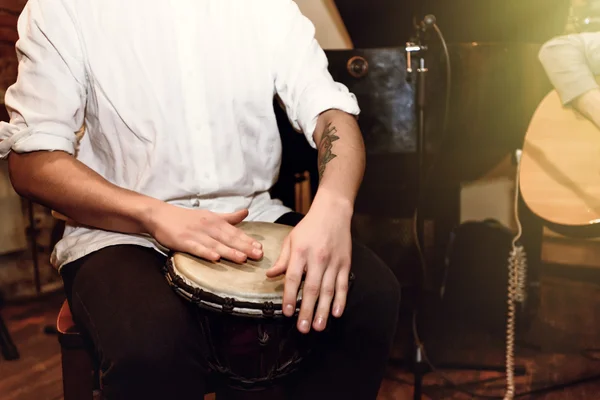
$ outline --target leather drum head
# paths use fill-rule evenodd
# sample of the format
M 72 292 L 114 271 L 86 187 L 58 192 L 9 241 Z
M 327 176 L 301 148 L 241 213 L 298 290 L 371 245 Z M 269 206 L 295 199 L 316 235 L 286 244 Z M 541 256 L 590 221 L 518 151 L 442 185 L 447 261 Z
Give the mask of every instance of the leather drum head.
M 290 226 L 272 223 L 258 222 L 242 222 L 238 227 L 263 244 L 264 256 L 260 261 L 249 260 L 243 264 L 239 264 L 225 260 L 214 262 L 199 258 L 183 253 L 175 253 L 172 258 L 174 272 L 189 285 L 200 289 L 222 298 L 232 298 L 237 301 L 260 304 L 266 302 L 281 303 L 283 295 L 284 276 L 269 278 L 264 274 L 276 261 L 280 254 L 283 242 L 292 229 Z M 300 293 L 298 299 L 301 299 Z

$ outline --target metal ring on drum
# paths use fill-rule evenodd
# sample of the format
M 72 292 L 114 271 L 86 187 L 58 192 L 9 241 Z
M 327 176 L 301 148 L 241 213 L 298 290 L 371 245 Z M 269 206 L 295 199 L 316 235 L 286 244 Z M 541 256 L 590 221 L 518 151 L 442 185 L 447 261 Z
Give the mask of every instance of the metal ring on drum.
M 221 259 L 217 262 L 208 261 L 191 255 L 177 252 L 170 256 L 166 268 L 166 275 L 172 287 L 181 295 L 190 301 L 204 308 L 247 317 L 258 316 L 270 317 L 282 315 L 282 303 L 285 277 L 268 278 L 265 274 L 273 265 L 279 256 L 284 240 L 293 227 L 274 223 L 258 222 L 242 222 L 238 227 L 263 245 L 263 259 L 256 261 L 248 259 L 243 265 Z M 296 313 L 299 310 L 302 298 L 302 284 L 297 297 Z

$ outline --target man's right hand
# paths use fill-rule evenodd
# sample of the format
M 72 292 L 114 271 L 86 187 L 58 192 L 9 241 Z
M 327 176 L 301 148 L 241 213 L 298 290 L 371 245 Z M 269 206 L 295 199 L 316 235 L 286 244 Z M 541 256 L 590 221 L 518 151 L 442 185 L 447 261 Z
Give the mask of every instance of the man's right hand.
M 244 263 L 248 259 L 259 259 L 263 256 L 262 245 L 235 226 L 244 220 L 248 214 L 247 209 L 228 214 L 219 214 L 204 210 L 187 209 L 171 205 L 166 203 L 162 203 L 151 211 L 146 226 L 148 232 L 162 245 L 172 250 L 186 253 L 212 261 L 216 261 L 222 258 L 239 263 Z
M 44 205 L 64 215 L 78 224 L 108 231 L 137 234 L 150 234 L 160 243 L 170 250 L 188 253 L 192 255 L 214 261 L 223 258 L 240 263 L 244 262 L 247 258 L 258 259 L 262 257 L 262 245 L 234 226 L 247 218 L 248 210 L 243 210 L 228 214 L 216 214 L 205 210 L 185 209 L 114 185 L 70 155 L 60 151 L 41 151 L 23 154 L 11 153 L 9 157 L 9 168 L 11 181 L 16 191 L 22 196 Z

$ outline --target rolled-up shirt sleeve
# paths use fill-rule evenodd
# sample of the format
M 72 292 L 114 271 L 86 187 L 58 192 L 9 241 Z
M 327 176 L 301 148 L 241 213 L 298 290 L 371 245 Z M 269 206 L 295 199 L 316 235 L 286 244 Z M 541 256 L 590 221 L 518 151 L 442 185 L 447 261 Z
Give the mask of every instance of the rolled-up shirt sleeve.
M 277 39 L 275 47 L 274 58 L 275 89 L 285 106 L 288 117 L 293 127 L 297 130 L 303 132 L 311 146 L 316 147 L 313 136 L 319 115 L 323 112 L 332 109 L 337 109 L 356 116 L 361 112 L 355 95 L 351 93 L 345 85 L 335 82 L 328 70 L 328 60 L 325 53 L 318 43 L 315 37 L 315 28 L 311 21 L 302 14 L 295 2 L 291 0 L 280 1 L 276 21 L 277 30 L 273 33 Z
M 600 32 L 587 32 L 585 33 L 573 34 L 556 37 L 543 44 L 539 52 L 539 59 L 556 91 L 565 105 L 569 104 L 575 99 L 589 91 L 599 87 L 595 77 L 600 73 Z
M 83 124 L 85 104 L 85 70 L 83 66 L 81 51 L 73 14 L 69 12 L 62 1 L 29 0 L 18 20 L 18 30 L 19 38 L 16 44 L 17 59 L 19 63 L 17 81 L 6 91 L 5 104 L 10 117 L 10 122 L 1 122 L 0 127 L 0 158 L 7 157 L 10 152 L 59 151 L 74 154 L 77 139 L 75 134 Z

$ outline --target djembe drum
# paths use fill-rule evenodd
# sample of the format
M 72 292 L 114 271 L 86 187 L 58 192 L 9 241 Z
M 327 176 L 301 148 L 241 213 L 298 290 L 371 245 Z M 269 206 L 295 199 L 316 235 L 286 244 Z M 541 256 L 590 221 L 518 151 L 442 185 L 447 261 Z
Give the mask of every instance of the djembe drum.
M 310 351 L 310 336 L 301 334 L 296 328 L 296 318 L 286 318 L 282 312 L 284 277 L 267 278 L 265 273 L 278 258 L 284 239 L 293 228 L 282 224 L 256 222 L 243 222 L 237 226 L 250 236 L 262 243 L 264 256 L 260 261 L 249 260 L 242 265 L 224 260 L 214 262 L 194 257 L 188 254 L 174 253 L 170 256 L 164 270 L 168 282 L 177 293 L 198 306 L 199 321 L 204 335 L 207 339 L 208 366 L 224 379 L 226 387 L 241 390 L 259 390 L 268 388 L 297 370 L 300 364 Z M 300 289 L 295 312 L 299 311 L 302 294 Z

